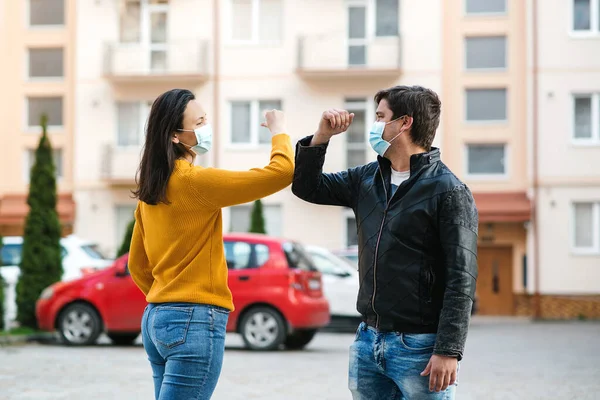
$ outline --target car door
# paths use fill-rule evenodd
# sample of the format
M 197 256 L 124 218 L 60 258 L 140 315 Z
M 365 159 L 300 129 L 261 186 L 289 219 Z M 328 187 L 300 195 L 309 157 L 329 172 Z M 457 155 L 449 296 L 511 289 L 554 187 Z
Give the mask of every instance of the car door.
M 233 240 L 224 240 L 225 253 L 229 275 L 228 280 L 229 287 L 232 292 L 235 310 L 228 322 L 233 325 L 239 312 L 249 305 L 256 302 L 257 294 L 260 290 L 262 283 L 262 279 L 259 268 L 269 260 L 269 248 L 263 244 L 231 239 Z
M 144 295 L 131 278 L 127 264 L 127 258 L 116 261 L 122 263 L 115 269 L 115 273 L 109 275 L 103 283 L 103 305 L 104 317 L 107 330 L 121 332 L 136 332 L 140 331 L 141 321 L 147 303 Z

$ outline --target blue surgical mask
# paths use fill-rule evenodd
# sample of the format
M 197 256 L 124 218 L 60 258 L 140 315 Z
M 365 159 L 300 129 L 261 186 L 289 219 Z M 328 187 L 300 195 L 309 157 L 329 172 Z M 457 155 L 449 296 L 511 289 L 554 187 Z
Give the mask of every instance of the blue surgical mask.
M 383 135 L 386 125 L 390 124 L 402 118 L 401 117 L 389 122 L 377 121 L 374 122 L 369 135 L 369 142 L 371 146 L 376 153 L 382 157 L 384 157 L 384 155 L 391 145 L 394 140 L 401 135 L 402 131 L 392 139 L 389 142 L 383 139 Z
M 207 123 L 199 128 L 192 130 L 195 134 L 197 140 L 197 144 L 194 146 L 190 146 L 180 141 L 184 146 L 189 147 L 192 151 L 198 155 L 201 155 L 206 153 L 211 149 L 213 136 L 212 130 L 212 126 Z M 187 132 L 193 132 L 190 130 L 177 129 L 178 131 Z

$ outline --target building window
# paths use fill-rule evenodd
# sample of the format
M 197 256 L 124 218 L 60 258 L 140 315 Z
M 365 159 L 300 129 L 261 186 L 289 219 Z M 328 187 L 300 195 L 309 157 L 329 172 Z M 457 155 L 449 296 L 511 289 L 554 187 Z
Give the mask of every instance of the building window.
M 507 89 L 466 89 L 466 120 L 469 122 L 503 122 L 507 120 Z
M 573 31 L 579 33 L 600 33 L 600 0 L 570 0 L 573 1 L 572 26 Z
M 466 10 L 467 14 L 505 14 L 507 10 L 507 0 L 466 0 Z
M 265 145 L 270 144 L 272 135 L 268 129 L 260 126 L 264 119 L 264 113 L 269 110 L 275 109 L 282 110 L 282 100 L 257 100 L 255 101 L 235 101 L 231 102 L 231 143 L 235 145 Z
M 140 146 L 143 141 L 145 124 L 147 116 L 151 107 L 151 102 L 117 102 L 117 145 L 120 147 L 135 147 Z
M 38 49 L 29 49 L 28 54 L 29 78 L 59 78 L 64 76 L 64 52 L 62 48 L 40 48 Z
M 574 112 L 573 125 L 573 139 L 576 143 L 585 144 L 600 144 L 600 94 L 578 94 L 573 96 L 573 108 Z
M 140 0 L 125 0 L 120 2 L 120 23 L 119 38 L 121 43 L 139 43 L 141 40 L 141 4 Z
M 63 97 L 29 97 L 27 100 L 27 124 L 29 128 L 40 128 L 41 117 L 45 114 L 48 118 L 48 127 L 63 127 Z
M 36 158 L 36 149 L 26 149 L 25 159 L 24 178 L 25 183 L 29 183 L 31 170 L 33 168 Z M 64 178 L 63 163 L 63 150 L 58 148 L 53 150 L 53 158 L 55 169 L 55 176 L 57 180 Z
M 488 37 L 468 37 L 465 39 L 466 63 L 466 69 L 493 69 L 495 70 L 507 68 L 507 41 L 505 36 L 490 36 Z
M 65 24 L 65 0 L 29 0 L 29 26 L 60 26 Z
M 282 0 L 231 0 L 231 40 L 235 42 L 254 44 L 268 42 L 277 42 L 281 40 L 282 36 Z
M 135 205 L 117 205 L 115 208 L 115 245 L 115 249 L 119 249 L 121 244 L 124 240 L 126 231 L 129 224 L 134 218 L 134 215 L 136 207 Z
M 375 24 L 376 30 L 375 34 L 377 37 L 398 36 L 399 32 L 399 0 L 376 0 L 375 19 Z
M 467 154 L 467 174 L 472 177 L 484 176 L 485 177 L 493 177 L 495 176 L 502 177 L 507 174 L 506 165 L 506 154 L 507 152 L 505 144 L 468 144 L 466 148 Z
M 366 152 L 369 147 L 367 143 L 368 128 L 367 125 L 367 104 L 366 100 L 361 100 L 357 101 L 347 100 L 345 106 L 345 108 L 351 113 L 355 114 L 353 122 L 344 136 L 346 141 L 346 168 L 354 168 L 354 167 L 366 164 L 367 156 Z
M 275 204 L 263 204 L 263 214 L 265 222 L 265 230 L 268 235 L 277 237 L 281 237 L 283 232 L 282 221 L 282 209 L 281 205 Z M 243 204 L 245 205 L 234 206 L 229 208 L 230 212 L 230 232 L 248 232 L 250 228 L 252 204 Z
M 595 253 L 600 253 L 600 203 L 594 202 L 575 202 L 573 205 L 573 249 L 578 252 Z

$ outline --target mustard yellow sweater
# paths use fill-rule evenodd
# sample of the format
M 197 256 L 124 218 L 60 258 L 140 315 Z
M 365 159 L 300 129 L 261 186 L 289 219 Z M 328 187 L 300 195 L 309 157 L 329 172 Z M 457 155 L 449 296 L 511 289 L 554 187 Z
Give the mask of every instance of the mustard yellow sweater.
M 184 302 L 215 305 L 233 310 L 232 296 L 227 283 L 228 274 L 225 257 L 222 234 L 222 208 L 253 201 L 272 194 L 291 184 L 294 166 L 292 145 L 288 134 L 273 135 L 270 162 L 268 166 L 240 172 L 194 166 L 183 160 L 178 160 L 168 183 L 167 198 L 171 204 L 149 205 L 140 201 L 135 212 L 135 225 L 129 255 L 129 267 L 132 278 L 145 295 L 148 303 Z

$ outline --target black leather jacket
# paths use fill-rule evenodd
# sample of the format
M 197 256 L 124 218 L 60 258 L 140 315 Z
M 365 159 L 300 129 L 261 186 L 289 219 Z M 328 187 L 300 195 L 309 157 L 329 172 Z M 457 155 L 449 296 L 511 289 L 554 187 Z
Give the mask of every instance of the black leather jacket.
M 294 194 L 304 200 L 316 204 L 342 206 L 352 208 L 356 216 L 358 237 L 360 288 L 356 307 L 367 323 L 381 330 L 409 333 L 438 333 L 434 353 L 462 358 L 469 324 L 477 277 L 477 243 L 478 213 L 470 190 L 441 162 L 439 149 L 412 156 L 410 162 L 410 178 L 400 185 L 391 197 L 391 165 L 389 160 L 379 157 L 378 161 L 335 174 L 322 174 L 327 145 L 309 147 L 312 136 L 299 141 L 296 150 L 296 166 L 292 189 Z

